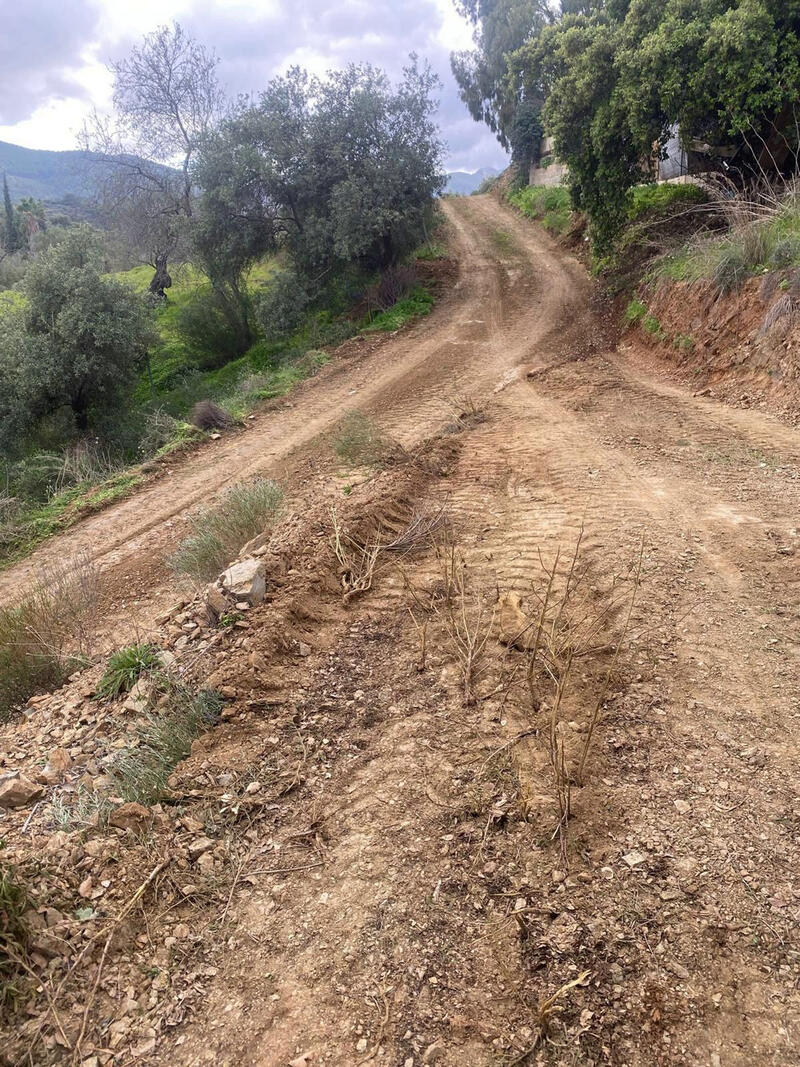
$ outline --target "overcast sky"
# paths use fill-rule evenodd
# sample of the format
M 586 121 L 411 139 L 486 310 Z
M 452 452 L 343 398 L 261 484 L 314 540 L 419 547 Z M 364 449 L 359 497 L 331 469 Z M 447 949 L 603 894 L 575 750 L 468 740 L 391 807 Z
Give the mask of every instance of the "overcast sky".
M 296 63 L 317 73 L 355 61 L 369 61 L 396 76 L 412 50 L 428 60 L 443 80 L 438 118 L 447 147 L 446 168 L 473 170 L 481 166 L 505 166 L 505 154 L 485 126 L 475 123 L 460 100 L 449 67 L 449 51 L 471 46 L 471 31 L 449 0 L 26 0 L 4 6 L 3 33 L 0 39 L 0 139 L 29 147 L 56 149 L 74 148 L 83 119 L 92 107 L 107 107 L 112 86 L 106 63 L 125 54 L 132 43 L 158 26 L 176 19 L 203 44 L 214 49 L 220 57 L 220 77 L 230 95 L 259 91 L 273 75 Z

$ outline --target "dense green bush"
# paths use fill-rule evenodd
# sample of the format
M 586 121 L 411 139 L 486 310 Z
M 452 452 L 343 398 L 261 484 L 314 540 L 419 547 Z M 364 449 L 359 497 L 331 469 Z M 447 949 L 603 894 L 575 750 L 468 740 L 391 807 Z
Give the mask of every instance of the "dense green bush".
M 541 221 L 550 232 L 557 234 L 565 232 L 571 221 L 571 204 L 569 191 L 561 186 L 546 187 L 542 186 L 525 186 L 509 192 L 507 198 L 526 217 Z
M 238 338 L 231 330 L 228 320 L 222 310 L 218 298 L 210 286 L 201 286 L 180 307 L 177 318 L 177 328 L 200 369 L 217 369 L 241 355 Z

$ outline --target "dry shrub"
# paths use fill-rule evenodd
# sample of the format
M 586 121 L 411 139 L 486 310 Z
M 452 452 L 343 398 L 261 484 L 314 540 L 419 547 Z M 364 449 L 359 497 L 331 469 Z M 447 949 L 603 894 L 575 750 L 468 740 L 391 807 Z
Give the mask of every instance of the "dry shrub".
M 773 303 L 766 313 L 760 332 L 762 336 L 769 333 L 778 323 L 782 323 L 787 330 L 792 324 L 797 314 L 798 308 L 798 303 L 789 292 L 786 292 Z
M 331 509 L 333 531 L 330 543 L 337 565 L 337 571 L 345 602 L 349 601 L 352 597 L 369 589 L 379 568 L 379 560 L 388 556 L 396 558 L 406 556 L 432 543 L 437 532 L 447 527 L 447 521 L 444 508 L 432 513 L 415 513 L 407 526 L 388 540 L 384 540 L 380 529 L 371 536 L 365 539 L 354 536 L 343 527 L 335 509 Z
M 191 521 L 193 533 L 183 540 L 168 562 L 176 573 L 187 575 L 199 584 L 217 577 L 236 557 L 243 546 L 263 531 L 277 516 L 282 506 L 283 496 L 281 489 L 272 480 L 260 479 L 251 483 L 235 485 L 226 491 L 215 508 L 196 514 Z
M 338 457 L 353 466 L 383 466 L 399 458 L 403 451 L 398 444 L 382 434 L 372 421 L 360 411 L 352 410 L 345 415 L 339 423 L 333 437 L 333 447 Z
M 222 430 L 229 429 L 235 424 L 235 419 L 230 413 L 220 406 L 209 400 L 205 400 L 196 403 L 189 418 L 192 425 L 204 431 Z
M 411 615 L 421 639 L 420 665 L 424 663 L 427 634 L 427 616 L 439 619 L 459 669 L 461 679 L 462 699 L 465 706 L 472 706 L 476 700 L 476 687 L 483 673 L 485 650 L 493 630 L 496 608 L 486 593 L 474 586 L 465 556 L 452 539 L 449 526 L 443 523 L 437 535 L 432 538 L 439 569 L 439 576 L 427 600 L 423 599 L 406 578 L 406 587 L 423 618 L 420 623 L 412 610 Z
M 559 813 L 558 832 L 565 864 L 567 835 L 571 812 L 571 791 L 573 783 L 583 785 L 586 779 L 586 768 L 607 696 L 627 634 L 640 583 L 643 552 L 643 542 L 637 563 L 624 575 L 613 579 L 609 588 L 599 595 L 590 589 L 587 568 L 581 558 L 582 528 L 567 567 L 562 569 L 560 550 L 549 568 L 543 562 L 544 588 L 540 592 L 534 589 L 533 606 L 528 613 L 521 613 L 517 633 L 506 634 L 505 643 L 524 652 L 526 657 L 526 679 L 531 712 L 535 722 L 542 708 L 547 712 L 546 730 L 534 728 L 533 732 L 544 736 L 554 793 Z M 567 752 L 564 708 L 568 697 L 577 685 L 575 677 L 578 663 L 581 667 L 580 687 L 585 692 L 592 673 L 597 675 L 596 692 L 592 699 L 582 741 L 576 753 Z M 624 618 L 615 635 L 611 630 L 621 614 Z
M 414 289 L 418 282 L 417 272 L 411 265 L 399 265 L 387 269 L 373 286 L 366 292 L 366 301 L 370 311 L 386 311 Z
M 31 696 L 62 684 L 66 677 L 86 661 L 92 627 L 92 616 L 97 596 L 97 570 L 88 557 L 82 556 L 71 562 L 46 569 L 30 596 L 16 607 L 0 609 L 0 722 L 21 708 Z
M 61 459 L 60 467 L 57 473 L 53 488 L 57 493 L 72 485 L 92 484 L 106 480 L 121 469 L 120 463 L 113 458 L 110 452 L 96 440 L 82 439 L 66 449 Z

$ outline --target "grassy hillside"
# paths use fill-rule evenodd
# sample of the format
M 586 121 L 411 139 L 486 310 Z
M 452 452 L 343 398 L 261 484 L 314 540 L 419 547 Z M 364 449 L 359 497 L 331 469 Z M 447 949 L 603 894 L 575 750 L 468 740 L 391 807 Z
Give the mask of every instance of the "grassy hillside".
M 94 196 L 99 183 L 106 175 L 109 164 L 102 155 L 75 150 L 57 151 L 31 149 L 0 141 L 0 172 L 6 175 L 11 196 L 14 202 L 29 196 L 79 217 L 86 215 L 85 208 Z

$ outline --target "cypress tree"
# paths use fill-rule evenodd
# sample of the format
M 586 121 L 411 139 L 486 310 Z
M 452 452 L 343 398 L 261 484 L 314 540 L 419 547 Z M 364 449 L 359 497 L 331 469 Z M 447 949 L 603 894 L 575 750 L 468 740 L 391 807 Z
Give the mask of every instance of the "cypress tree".
M 6 251 L 10 253 L 17 249 L 17 236 L 13 206 L 11 201 L 6 174 L 4 172 L 3 181 L 3 194 L 5 218 L 4 241 Z

